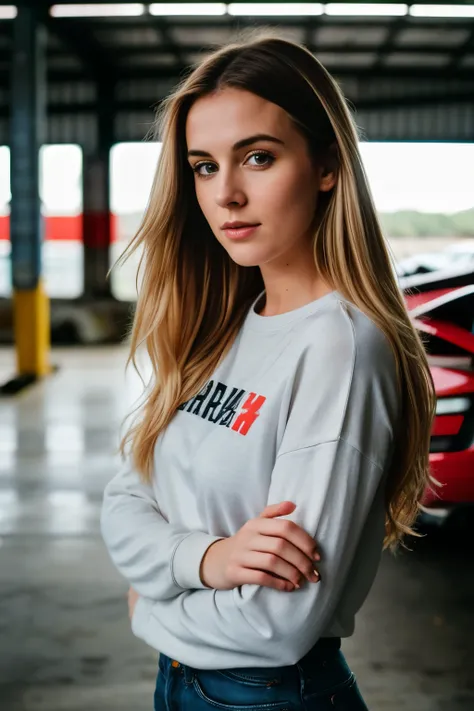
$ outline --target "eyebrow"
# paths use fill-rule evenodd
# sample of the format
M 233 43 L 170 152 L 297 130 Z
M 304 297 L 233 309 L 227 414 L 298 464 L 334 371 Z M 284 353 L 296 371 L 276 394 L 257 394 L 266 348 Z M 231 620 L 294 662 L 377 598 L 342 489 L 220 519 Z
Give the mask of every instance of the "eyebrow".
M 264 141 L 273 142 L 284 146 L 284 141 L 268 134 L 257 134 L 246 138 L 242 139 L 234 144 L 232 148 L 233 151 L 236 151 L 244 147 L 246 147 L 260 141 Z M 213 157 L 210 153 L 203 150 L 195 149 L 188 151 L 188 157 L 194 156 L 203 157 Z

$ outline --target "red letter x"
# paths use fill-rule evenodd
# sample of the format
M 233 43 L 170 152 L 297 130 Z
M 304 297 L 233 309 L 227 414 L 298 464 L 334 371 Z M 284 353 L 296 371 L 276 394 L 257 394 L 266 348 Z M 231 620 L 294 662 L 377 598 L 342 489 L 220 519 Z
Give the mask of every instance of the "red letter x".
M 250 428 L 259 415 L 259 411 L 266 399 L 264 396 L 258 396 L 254 393 L 250 393 L 249 396 L 243 405 L 242 410 L 231 429 L 238 432 L 243 435 L 247 434 Z

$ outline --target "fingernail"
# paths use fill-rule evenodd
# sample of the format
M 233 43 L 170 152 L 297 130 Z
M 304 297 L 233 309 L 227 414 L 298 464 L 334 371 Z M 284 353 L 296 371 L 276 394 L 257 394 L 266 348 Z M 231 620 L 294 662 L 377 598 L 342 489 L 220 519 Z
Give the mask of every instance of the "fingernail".
M 315 561 L 319 561 L 321 557 L 320 556 L 319 554 L 315 554 L 314 559 Z
M 317 570 L 313 570 L 313 573 L 315 577 L 319 580 L 320 576 L 318 571 Z

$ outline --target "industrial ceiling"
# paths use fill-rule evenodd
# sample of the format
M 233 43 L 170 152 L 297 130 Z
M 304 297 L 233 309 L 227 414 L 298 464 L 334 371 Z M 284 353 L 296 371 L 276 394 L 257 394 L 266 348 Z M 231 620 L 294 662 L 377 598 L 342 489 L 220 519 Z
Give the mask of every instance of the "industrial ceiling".
M 226 5 L 215 3 L 187 3 L 161 4 L 88 2 L 83 16 L 78 16 L 85 4 L 70 8 L 71 3 L 37 0 L 29 3 L 36 8 L 47 31 L 48 109 L 50 116 L 98 113 L 101 96 L 106 95 L 114 114 L 148 112 L 203 55 L 233 38 L 242 30 L 253 27 L 273 28 L 288 38 L 305 44 L 340 81 L 348 97 L 359 111 L 466 105 L 474 108 L 474 2 L 454 5 L 426 3 L 407 5 L 382 2 L 362 5 L 351 2 L 320 5 L 316 3 L 243 3 Z M 0 20 L 0 118 L 7 117 L 14 20 Z M 6 15 L 7 2 L 0 0 L 0 13 Z M 19 0 L 15 6 L 28 5 L 28 0 Z

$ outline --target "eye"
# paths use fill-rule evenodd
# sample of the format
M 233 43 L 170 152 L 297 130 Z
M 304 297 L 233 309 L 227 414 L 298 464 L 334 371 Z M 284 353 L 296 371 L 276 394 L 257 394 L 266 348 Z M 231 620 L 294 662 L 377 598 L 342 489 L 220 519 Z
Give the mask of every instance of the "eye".
M 211 175 L 217 171 L 217 167 L 214 163 L 208 162 L 200 162 L 191 167 L 193 172 L 202 177 L 207 177 Z
M 246 162 L 255 167 L 266 167 L 270 165 L 274 162 L 275 158 L 270 152 L 264 151 L 259 150 L 254 152 L 247 158 Z M 253 160 L 253 163 L 249 163 L 249 162 Z

